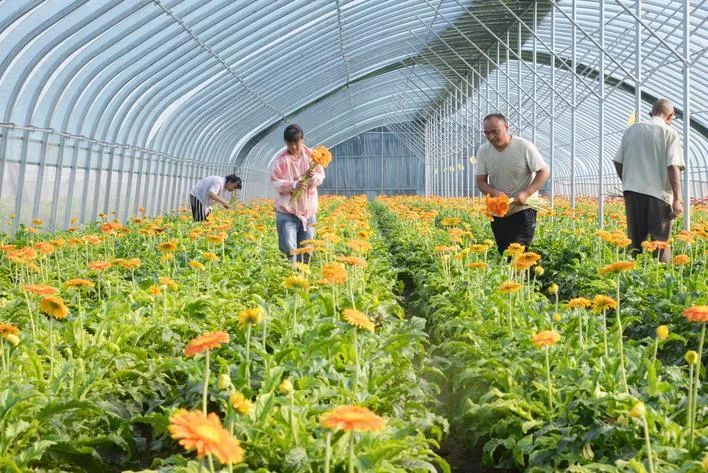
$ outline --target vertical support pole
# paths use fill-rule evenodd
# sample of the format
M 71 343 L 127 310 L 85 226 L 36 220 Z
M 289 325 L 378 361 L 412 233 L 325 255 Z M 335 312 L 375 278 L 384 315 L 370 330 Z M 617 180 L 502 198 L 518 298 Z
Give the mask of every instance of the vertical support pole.
M 505 72 L 506 70 L 505 79 L 505 92 L 507 100 L 506 101 L 506 107 L 505 116 L 510 119 L 510 89 L 509 91 L 510 83 L 509 79 L 510 69 L 510 55 L 509 51 L 510 47 L 510 33 L 508 29 L 507 29 L 505 37 L 505 54 L 506 58 L 505 63 Z M 517 131 L 520 126 L 520 121 L 517 125 Z
M 635 22 L 636 31 L 635 42 L 635 113 L 636 121 L 640 121 L 641 113 L 641 93 L 642 71 L 641 64 L 642 66 L 642 26 L 641 22 L 642 14 L 642 4 L 641 0 L 636 0 L 635 6 L 636 8 L 636 14 L 638 19 Z
M 691 226 L 691 181 L 690 177 L 691 165 L 690 159 L 691 155 L 691 135 L 690 122 L 691 116 L 690 109 L 691 105 L 690 82 L 691 53 L 690 48 L 690 0 L 684 0 L 683 29 L 684 54 L 683 89 L 683 106 L 684 110 L 683 123 L 683 141 L 685 169 L 684 168 L 683 197 L 685 210 L 684 213 L 684 230 L 690 230 Z
M 575 73 L 572 74 L 571 101 L 572 106 L 571 111 L 570 155 L 571 159 L 570 180 L 570 201 L 571 209 L 575 209 L 576 189 L 576 178 L 575 173 L 576 169 L 576 113 L 577 105 L 576 101 L 577 87 L 577 81 Z M 576 19 L 576 0 L 572 0 L 572 22 L 571 45 L 572 53 L 571 66 L 574 72 L 577 70 L 576 63 L 577 56 Z
M 550 110 L 551 116 L 549 122 L 549 160 L 550 176 L 549 174 L 551 207 L 553 210 L 555 201 L 555 138 L 555 128 L 556 114 L 555 110 L 556 94 L 556 89 L 555 78 L 556 74 L 555 43 L 555 34 L 556 14 L 555 7 L 551 7 L 551 52 L 550 83 L 551 87 L 550 96 Z
M 599 56 L 599 72 L 598 76 L 599 84 L 599 96 L 598 100 L 599 106 L 599 123 L 598 146 L 599 151 L 598 162 L 598 200 L 599 204 L 598 217 L 598 225 L 601 230 L 604 226 L 604 185 L 603 181 L 604 177 L 603 172 L 604 128 L 604 107 L 605 95 L 604 86 L 605 64 L 605 56 L 604 52 L 605 42 L 605 24 L 604 20 L 605 12 L 605 0 L 600 0 L 599 11 L 599 32 L 600 36 L 599 41 L 600 45 Z
M 521 72 L 522 60 L 518 58 L 517 63 L 517 80 L 518 88 L 517 107 L 516 122 L 520 124 L 521 123 L 522 109 L 523 100 L 522 99 L 522 92 L 521 88 L 523 87 L 522 80 Z M 517 53 L 519 58 L 521 58 L 522 50 L 522 28 L 520 20 L 517 24 Z
M 537 96 L 537 44 L 536 33 L 538 18 L 538 10 L 537 12 L 538 2 L 534 2 L 533 7 L 533 23 L 532 28 L 533 28 L 532 51 L 532 69 L 533 73 L 532 78 L 532 95 L 535 99 Z M 536 137 L 537 127 L 537 108 L 536 101 L 532 100 L 532 141 L 536 144 L 537 135 Z

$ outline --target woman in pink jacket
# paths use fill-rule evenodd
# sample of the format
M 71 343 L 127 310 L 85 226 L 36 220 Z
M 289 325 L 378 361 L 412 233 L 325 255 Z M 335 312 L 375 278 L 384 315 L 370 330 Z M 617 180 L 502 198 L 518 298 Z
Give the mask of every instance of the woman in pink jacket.
M 303 255 L 292 255 L 291 251 L 298 248 L 303 240 L 314 239 L 314 229 L 313 225 L 316 221 L 316 214 L 318 207 L 318 195 L 317 188 L 324 180 L 325 176 L 324 169 L 318 165 L 311 169 L 312 161 L 310 155 L 311 150 L 304 145 L 304 134 L 300 125 L 292 124 L 285 128 L 284 137 L 286 147 L 276 154 L 271 172 L 271 182 L 276 191 L 275 205 L 277 214 L 276 221 L 280 249 L 292 262 L 299 261 L 306 261 L 310 258 L 302 258 Z M 296 190 L 298 195 L 293 196 Z

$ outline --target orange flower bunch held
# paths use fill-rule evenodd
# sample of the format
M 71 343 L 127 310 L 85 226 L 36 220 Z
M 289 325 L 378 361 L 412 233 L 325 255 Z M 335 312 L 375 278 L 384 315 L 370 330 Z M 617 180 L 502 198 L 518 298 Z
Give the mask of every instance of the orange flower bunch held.
M 528 248 L 535 233 L 537 210 L 528 205 L 529 198 L 534 197 L 539 189 L 543 186 L 550 175 L 550 171 L 537 148 L 533 143 L 520 137 L 509 135 L 509 127 L 506 117 L 500 113 L 494 113 L 485 117 L 482 124 L 484 133 L 488 141 L 479 147 L 477 153 L 477 168 L 476 183 L 479 190 L 488 197 L 485 201 L 492 216 L 491 226 L 499 253 L 502 255 L 511 242 L 519 242 Z M 503 213 L 505 196 L 513 196 L 513 201 L 510 205 L 507 198 L 507 209 Z
M 318 209 L 318 194 L 317 189 L 325 179 L 324 165 L 330 164 L 331 156 L 325 148 L 317 148 L 317 152 L 304 146 L 304 133 L 300 125 L 292 124 L 285 128 L 283 136 L 286 147 L 277 153 L 274 158 L 270 176 L 271 183 L 275 190 L 276 224 L 280 251 L 292 262 L 309 262 L 309 254 L 293 255 L 292 250 L 299 248 L 304 240 L 313 240 L 315 235 L 316 214 Z

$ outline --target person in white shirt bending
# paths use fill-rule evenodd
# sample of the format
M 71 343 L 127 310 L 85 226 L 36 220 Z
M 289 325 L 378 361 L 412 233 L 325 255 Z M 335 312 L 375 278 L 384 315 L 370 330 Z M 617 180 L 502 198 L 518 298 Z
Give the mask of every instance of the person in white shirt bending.
M 242 187 L 242 182 L 241 178 L 235 175 L 229 175 L 225 177 L 219 176 L 211 176 L 203 179 L 196 184 L 190 192 L 190 202 L 194 221 L 205 221 L 211 212 L 214 202 L 220 203 L 224 208 L 229 209 L 231 204 L 225 199 L 225 192 L 231 192 Z
M 631 240 L 632 251 L 635 255 L 642 251 L 641 245 L 649 236 L 655 241 L 668 241 L 671 229 L 671 221 L 684 211 L 684 204 L 681 198 L 680 172 L 685 168 L 681 138 L 676 131 L 670 126 L 674 117 L 674 106 L 668 99 L 660 99 L 654 103 L 649 120 L 635 124 L 625 131 L 620 146 L 614 159 L 615 168 L 623 186 L 628 235 Z M 670 250 L 656 250 L 662 262 L 670 262 Z
M 550 176 L 550 171 L 537 148 L 533 143 L 520 137 L 510 135 L 508 121 L 502 113 L 493 113 L 483 119 L 483 129 L 488 142 L 480 145 L 477 154 L 476 184 L 481 192 L 496 197 L 503 193 L 514 199 L 504 217 L 494 217 L 491 226 L 499 252 L 503 253 L 511 243 L 519 243 L 526 247 L 530 245 L 535 232 L 537 211 L 525 204 L 528 198 L 534 196 Z

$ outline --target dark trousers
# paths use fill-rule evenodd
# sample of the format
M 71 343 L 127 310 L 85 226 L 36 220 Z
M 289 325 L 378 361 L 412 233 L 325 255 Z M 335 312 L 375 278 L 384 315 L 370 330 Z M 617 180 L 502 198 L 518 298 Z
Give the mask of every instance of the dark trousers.
M 631 191 L 624 191 L 625 207 L 628 232 L 628 236 L 631 240 L 631 250 L 634 255 L 642 252 L 642 244 L 649 236 L 654 241 L 665 241 L 669 239 L 673 215 L 671 205 L 662 200 L 652 196 Z M 670 260 L 670 250 L 658 252 L 660 260 L 666 262 Z
M 516 242 L 528 247 L 532 240 L 535 232 L 536 224 L 537 210 L 529 208 L 504 217 L 494 217 L 491 226 L 497 245 L 499 253 L 503 254 L 510 244 Z
M 205 212 L 202 204 L 197 198 L 190 194 L 190 203 L 193 217 L 193 221 L 197 222 L 206 220 L 210 213 L 210 211 Z

